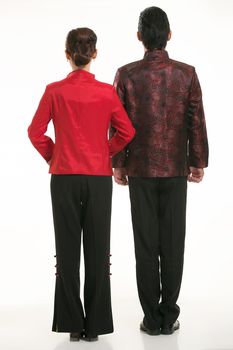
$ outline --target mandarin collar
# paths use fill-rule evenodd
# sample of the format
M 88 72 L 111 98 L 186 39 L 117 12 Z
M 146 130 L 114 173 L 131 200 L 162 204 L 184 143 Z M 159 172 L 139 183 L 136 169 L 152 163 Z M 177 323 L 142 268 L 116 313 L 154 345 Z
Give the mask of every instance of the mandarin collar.
M 86 79 L 93 80 L 95 77 L 95 75 L 83 69 L 77 69 L 72 71 L 66 76 L 69 77 L 82 77 Z
M 147 50 L 144 55 L 144 59 L 148 61 L 154 61 L 165 62 L 169 60 L 169 56 L 166 50 L 162 49 L 154 49 L 152 50 Z

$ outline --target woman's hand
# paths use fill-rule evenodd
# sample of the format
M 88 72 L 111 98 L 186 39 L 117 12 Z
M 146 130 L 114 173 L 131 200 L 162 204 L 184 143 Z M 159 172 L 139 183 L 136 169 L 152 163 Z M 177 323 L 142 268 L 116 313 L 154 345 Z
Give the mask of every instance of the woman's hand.
M 117 184 L 125 186 L 126 185 L 128 185 L 128 178 L 126 168 L 115 168 L 113 172 L 114 174 L 114 179 Z

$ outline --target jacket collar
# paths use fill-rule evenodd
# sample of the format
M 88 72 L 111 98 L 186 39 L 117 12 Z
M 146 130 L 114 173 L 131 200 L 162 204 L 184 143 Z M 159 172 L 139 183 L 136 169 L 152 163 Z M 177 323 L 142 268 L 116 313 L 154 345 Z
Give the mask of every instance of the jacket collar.
M 95 77 L 95 75 L 85 70 L 81 69 L 77 69 L 75 70 L 70 72 L 70 73 L 66 76 L 70 78 L 71 77 L 79 78 L 87 80 L 93 80 Z
M 154 50 L 149 50 L 145 52 L 144 56 L 144 60 L 151 61 L 163 62 L 167 62 L 169 60 L 169 56 L 166 50 L 162 49 L 152 49 Z

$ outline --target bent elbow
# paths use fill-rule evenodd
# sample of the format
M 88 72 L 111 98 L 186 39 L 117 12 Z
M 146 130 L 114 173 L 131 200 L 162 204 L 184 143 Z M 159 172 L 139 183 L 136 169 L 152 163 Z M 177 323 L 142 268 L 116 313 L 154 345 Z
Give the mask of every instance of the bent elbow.
M 27 133 L 30 140 L 32 141 L 33 137 L 33 133 L 32 130 L 31 125 L 30 125 L 27 130 Z
M 28 136 L 28 137 L 33 145 L 35 144 L 38 138 L 38 137 L 37 133 L 36 135 L 32 127 L 30 126 L 32 125 L 30 125 L 27 130 Z
M 129 133 L 128 142 L 129 142 L 135 137 L 136 131 L 134 128 L 132 128 Z

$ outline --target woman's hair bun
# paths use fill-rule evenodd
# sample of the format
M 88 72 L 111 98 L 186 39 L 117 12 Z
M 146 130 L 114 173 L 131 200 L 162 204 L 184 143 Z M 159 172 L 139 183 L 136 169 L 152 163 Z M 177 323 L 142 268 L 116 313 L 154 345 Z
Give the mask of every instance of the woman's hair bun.
M 93 30 L 92 30 L 88 28 L 78 28 L 70 31 L 67 36 L 66 43 L 66 52 L 70 55 L 76 66 L 82 66 L 86 65 L 90 62 L 92 57 L 96 50 L 96 47 L 97 37 Z

